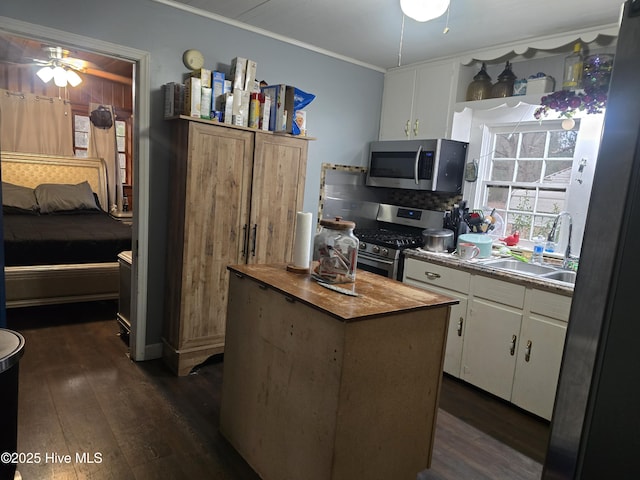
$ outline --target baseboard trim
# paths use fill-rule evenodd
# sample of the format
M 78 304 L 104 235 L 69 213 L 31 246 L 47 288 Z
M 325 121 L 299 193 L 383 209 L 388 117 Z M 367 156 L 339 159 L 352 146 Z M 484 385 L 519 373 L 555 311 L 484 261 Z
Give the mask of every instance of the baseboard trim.
M 144 360 L 150 360 L 157 359 L 162 357 L 163 345 L 162 343 L 156 343 L 154 344 L 146 345 L 144 350 L 145 354 L 144 356 Z

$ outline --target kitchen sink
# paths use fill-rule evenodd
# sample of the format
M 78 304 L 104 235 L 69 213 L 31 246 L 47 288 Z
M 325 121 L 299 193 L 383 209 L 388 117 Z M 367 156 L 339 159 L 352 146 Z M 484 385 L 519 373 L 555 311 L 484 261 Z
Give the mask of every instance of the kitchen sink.
M 518 260 L 508 259 L 499 259 L 497 260 L 492 260 L 482 263 L 484 265 L 504 270 L 508 270 L 520 273 L 538 276 L 557 272 L 557 269 L 553 267 L 537 264 L 526 263 Z
M 495 259 L 482 262 L 483 265 L 489 267 L 535 277 L 575 284 L 576 272 L 574 271 L 560 269 L 556 267 L 545 265 L 526 263 L 518 260 L 510 259 Z
M 574 283 L 577 275 L 575 271 L 567 270 L 557 270 L 546 274 L 540 275 L 540 277 L 553 280 L 558 280 L 563 282 Z

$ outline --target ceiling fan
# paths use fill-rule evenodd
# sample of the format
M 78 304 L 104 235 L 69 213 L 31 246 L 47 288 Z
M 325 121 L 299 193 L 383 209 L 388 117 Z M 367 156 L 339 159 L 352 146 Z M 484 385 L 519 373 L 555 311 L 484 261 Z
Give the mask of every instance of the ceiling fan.
M 74 87 L 78 85 L 82 82 L 82 78 L 75 72 L 80 71 L 84 71 L 90 66 L 90 62 L 77 58 L 69 57 L 70 52 L 62 47 L 56 47 L 46 46 L 42 48 L 49 56 L 48 60 L 36 59 L 32 59 L 34 64 L 42 66 L 37 72 L 37 76 L 44 82 L 47 83 L 53 79 L 56 86 L 60 87 L 64 87 L 68 84 Z

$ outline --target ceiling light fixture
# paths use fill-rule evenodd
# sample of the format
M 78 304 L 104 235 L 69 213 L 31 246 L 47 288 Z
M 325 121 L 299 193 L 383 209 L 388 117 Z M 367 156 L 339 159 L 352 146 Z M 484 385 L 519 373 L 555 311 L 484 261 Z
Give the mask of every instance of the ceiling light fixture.
M 45 66 L 38 70 L 37 75 L 44 83 L 48 83 L 53 77 L 53 70 L 50 66 Z
M 74 71 L 70 69 L 68 71 L 58 64 L 54 66 L 45 66 L 38 70 L 36 74 L 44 83 L 47 83 L 53 79 L 56 86 L 61 87 L 66 87 L 68 84 L 74 87 L 78 86 L 82 82 L 82 78 Z
M 400 4 L 403 14 L 419 22 L 425 22 L 440 17 L 446 12 L 449 7 L 450 0 L 400 0 Z

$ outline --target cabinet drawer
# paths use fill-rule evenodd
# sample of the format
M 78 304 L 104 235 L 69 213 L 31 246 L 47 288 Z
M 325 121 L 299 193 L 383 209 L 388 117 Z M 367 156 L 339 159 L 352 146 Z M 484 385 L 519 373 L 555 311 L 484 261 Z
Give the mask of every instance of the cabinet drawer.
M 467 294 L 469 290 L 471 276 L 470 273 L 439 265 L 434 264 L 419 260 L 409 258 L 405 260 L 404 272 L 405 278 L 411 279 L 427 285 L 431 285 Z
M 510 283 L 483 276 L 474 276 L 471 289 L 474 296 L 486 299 L 506 305 L 521 309 L 523 308 L 526 288 L 524 286 Z
M 534 289 L 529 291 L 530 299 L 530 311 L 539 314 L 566 322 L 568 321 L 571 307 L 572 298 L 568 296 L 560 295 L 544 291 Z

